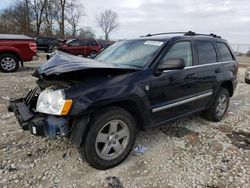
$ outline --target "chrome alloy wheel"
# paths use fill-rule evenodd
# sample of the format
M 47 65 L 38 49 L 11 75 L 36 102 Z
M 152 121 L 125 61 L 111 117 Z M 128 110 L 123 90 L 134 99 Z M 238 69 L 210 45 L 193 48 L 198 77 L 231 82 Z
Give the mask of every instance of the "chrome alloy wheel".
M 13 70 L 14 68 L 15 70 L 16 64 L 15 59 L 14 59 L 10 57 L 6 57 L 2 59 L 1 62 L 1 66 L 4 70 L 9 71 Z
M 221 116 L 225 113 L 227 106 L 227 101 L 228 103 L 227 99 L 228 100 L 226 96 L 227 95 L 221 95 L 218 100 L 218 104 L 216 108 L 216 114 L 219 118 Z
M 130 133 L 128 127 L 124 121 L 120 120 L 111 120 L 102 127 L 98 133 L 96 139 L 95 144 L 95 148 L 97 153 L 100 158 L 107 160 L 111 160 L 116 158 L 122 154 L 126 148 L 128 144 L 130 137 Z

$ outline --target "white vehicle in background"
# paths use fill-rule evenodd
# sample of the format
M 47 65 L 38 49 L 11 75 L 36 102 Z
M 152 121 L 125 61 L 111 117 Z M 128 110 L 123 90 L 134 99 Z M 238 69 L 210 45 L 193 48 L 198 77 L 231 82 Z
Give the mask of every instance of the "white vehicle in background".
M 250 67 L 248 67 L 245 73 L 245 81 L 246 83 L 250 84 Z

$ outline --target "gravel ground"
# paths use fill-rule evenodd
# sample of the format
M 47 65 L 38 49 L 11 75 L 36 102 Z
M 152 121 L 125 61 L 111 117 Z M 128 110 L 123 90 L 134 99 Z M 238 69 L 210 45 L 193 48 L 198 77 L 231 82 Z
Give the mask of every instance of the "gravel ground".
M 141 132 L 137 135 L 136 145 L 139 144 L 147 148 L 144 154 L 134 152 L 121 164 L 115 168 L 104 171 L 94 169 L 81 159 L 76 148 L 65 139 L 51 140 L 44 138 L 35 137 L 28 132 L 21 130 L 12 112 L 8 113 L 6 108 L 9 97 L 20 97 L 27 93 L 28 89 L 35 86 L 35 79 L 31 75 L 35 67 L 45 61 L 45 56 L 41 55 L 40 60 L 24 64 L 27 65 L 16 73 L 8 74 L 0 73 L 1 86 L 0 93 L 0 187 L 123 187 L 157 187 L 250 187 L 250 91 L 250 85 L 244 84 L 243 79 L 245 68 L 239 68 L 239 83 L 235 94 L 231 99 L 229 111 L 225 119 L 217 123 L 208 122 L 197 115 L 184 119 L 178 121 L 170 125 L 163 127 Z M 110 176 L 114 176 L 118 178 L 108 179 L 106 178 Z

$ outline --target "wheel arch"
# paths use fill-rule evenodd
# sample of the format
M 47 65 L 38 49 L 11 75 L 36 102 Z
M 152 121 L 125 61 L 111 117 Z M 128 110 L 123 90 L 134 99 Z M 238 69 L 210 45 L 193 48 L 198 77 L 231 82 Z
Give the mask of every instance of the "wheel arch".
M 220 86 L 221 87 L 227 89 L 229 93 L 229 96 L 232 97 L 234 92 L 233 83 L 230 81 L 225 81 L 221 83 Z
M 18 60 L 22 62 L 22 61 L 19 54 L 17 52 L 6 50 L 7 51 L 2 51 L 1 50 L 0 55 L 9 54 L 14 55 Z

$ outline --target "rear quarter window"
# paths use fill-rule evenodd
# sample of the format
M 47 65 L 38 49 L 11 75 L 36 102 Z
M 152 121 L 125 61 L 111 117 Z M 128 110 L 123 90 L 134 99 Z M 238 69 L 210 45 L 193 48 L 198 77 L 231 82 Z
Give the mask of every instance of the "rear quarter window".
M 198 55 L 199 64 L 206 64 L 213 63 L 217 62 L 217 55 L 215 49 L 213 45 L 210 41 L 196 41 L 196 43 Z
M 217 42 L 217 46 L 219 51 L 220 52 L 222 61 L 230 61 L 234 60 L 234 59 L 231 52 L 226 44 L 221 42 Z

